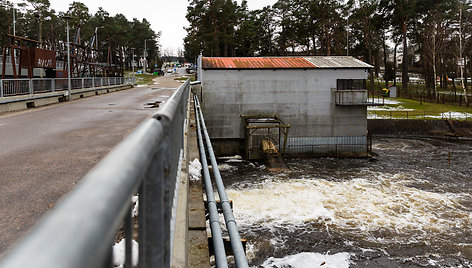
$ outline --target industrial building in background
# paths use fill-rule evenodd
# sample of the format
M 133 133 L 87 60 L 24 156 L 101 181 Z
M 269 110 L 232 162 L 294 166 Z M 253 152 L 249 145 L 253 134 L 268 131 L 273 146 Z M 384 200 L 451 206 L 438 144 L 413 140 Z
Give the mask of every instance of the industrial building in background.
M 261 147 L 268 148 L 267 143 L 272 143 L 281 153 L 294 155 L 311 154 L 319 154 L 355 156 L 366 156 L 368 151 L 367 126 L 367 105 L 374 105 L 368 101 L 368 93 L 366 89 L 366 80 L 371 66 L 353 57 L 345 56 L 307 56 L 305 57 L 264 57 L 242 58 L 200 57 L 198 61 L 198 79 L 202 82 L 199 94 L 207 123 L 207 127 L 218 154 L 228 154 L 243 153 L 249 159 L 257 159 L 263 156 Z
M 58 50 L 52 50 L 42 49 L 39 41 L 8 34 L 10 40 L 9 44 L 4 45 L 0 62 L 0 74 L 2 79 L 9 78 L 17 79 L 20 78 L 67 78 L 67 45 L 65 41 L 61 42 Z M 70 45 L 71 65 L 71 77 L 122 77 L 124 72 L 123 63 L 123 47 L 115 43 L 112 39 L 108 38 L 104 47 L 99 47 L 99 43 L 97 39 L 97 27 L 92 37 L 86 42 L 82 42 L 80 36 L 81 25 L 80 24 Z

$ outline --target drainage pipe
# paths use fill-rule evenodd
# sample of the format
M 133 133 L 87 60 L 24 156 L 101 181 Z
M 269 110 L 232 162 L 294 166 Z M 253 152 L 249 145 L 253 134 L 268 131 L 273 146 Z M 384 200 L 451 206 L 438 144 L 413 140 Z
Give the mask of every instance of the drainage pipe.
M 207 150 L 209 155 L 215 181 L 217 187 L 218 193 L 222 207 L 226 225 L 230 236 L 230 240 L 236 263 L 238 268 L 242 267 L 244 268 L 249 267 L 248 264 L 244 249 L 242 245 L 240 236 L 238 232 L 237 226 L 229 200 L 227 196 L 221 176 L 218 167 L 209 136 L 206 127 L 198 98 L 194 96 L 195 99 L 196 109 L 199 114 L 199 118 L 201 119 L 201 127 L 203 130 L 207 147 Z
M 195 112 L 196 116 L 198 141 L 199 145 L 200 157 L 202 164 L 204 183 L 206 192 L 209 214 L 209 218 L 212 236 L 216 267 L 228 267 L 225 249 L 223 241 L 222 234 L 221 226 L 219 220 L 219 215 L 213 189 L 209 171 L 205 149 L 203 141 L 199 119 L 199 113 Z

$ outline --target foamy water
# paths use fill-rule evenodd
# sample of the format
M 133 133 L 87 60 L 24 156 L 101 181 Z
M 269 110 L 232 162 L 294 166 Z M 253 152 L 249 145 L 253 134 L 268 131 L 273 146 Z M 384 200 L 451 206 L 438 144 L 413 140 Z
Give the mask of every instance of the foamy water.
M 229 198 L 233 201 L 235 217 L 243 237 L 248 238 L 250 243 L 248 258 L 254 267 L 319 267 L 324 261 L 323 267 L 472 267 L 472 173 L 470 169 L 472 145 L 466 142 L 460 143 L 432 140 L 384 140 L 374 143 L 374 151 L 378 153 L 377 161 L 357 159 L 299 159 L 288 161 L 291 171 L 280 173 L 273 173 L 256 163 L 227 163 L 223 172 Z M 344 261 L 330 266 L 324 258 L 348 256 Z M 453 158 L 448 162 L 448 152 L 452 152 Z
M 238 224 L 249 226 L 257 224 L 270 228 L 291 225 L 301 225 L 313 222 L 323 223 L 329 227 L 354 233 L 381 243 L 392 243 L 391 239 L 386 239 L 375 234 L 381 234 L 385 231 L 396 233 L 393 238 L 398 242 L 406 243 L 424 239 L 435 233 L 450 233 L 462 228 L 470 228 L 472 224 L 472 213 L 466 210 L 453 196 L 425 191 L 408 186 L 409 180 L 400 174 L 391 175 L 379 174 L 376 179 L 369 179 L 357 178 L 341 182 L 307 178 L 282 180 L 274 179 L 264 181 L 250 189 L 228 190 L 228 195 L 235 205 L 235 216 L 239 219 Z

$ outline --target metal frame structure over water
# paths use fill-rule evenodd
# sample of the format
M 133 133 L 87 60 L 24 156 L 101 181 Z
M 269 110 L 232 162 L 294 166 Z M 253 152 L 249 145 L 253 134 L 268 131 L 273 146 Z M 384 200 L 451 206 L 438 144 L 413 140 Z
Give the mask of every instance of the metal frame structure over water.
M 206 126 L 198 97 L 194 95 L 195 112 L 197 121 L 197 127 L 199 143 L 199 147 L 201 155 L 202 165 L 204 176 L 205 187 L 207 196 L 208 206 L 210 214 L 210 225 L 212 234 L 212 238 L 215 254 L 215 259 L 217 267 L 228 267 L 226 257 L 224 245 L 222 240 L 221 229 L 216 203 L 213 192 L 213 189 L 209 173 L 209 170 L 206 158 L 205 149 L 203 146 L 202 132 L 205 138 L 206 148 L 208 152 L 215 182 L 220 200 L 226 225 L 230 238 L 231 247 L 233 252 L 237 268 L 244 268 L 249 267 L 245 253 L 237 227 L 237 226 L 229 200 L 227 196 L 221 176 L 218 167 Z
M 53 92 L 68 90 L 68 78 L 23 78 L 21 79 L 0 79 L 0 97 L 7 97 L 11 96 Z M 98 87 L 118 85 L 133 83 L 132 77 L 86 77 L 82 78 L 71 78 L 71 89 L 93 88 Z
M 188 124 L 187 115 L 190 85 L 188 80 L 182 85 L 156 114 L 142 123 L 83 178 L 77 188 L 71 192 L 48 214 L 32 229 L 28 235 L 0 260 L 0 268 L 23 267 L 49 268 L 54 267 L 82 268 L 87 267 L 113 267 L 112 246 L 115 240 L 115 235 L 124 221 L 125 225 L 126 249 L 126 258 L 125 267 L 132 267 L 131 259 L 132 219 L 131 213 L 132 195 L 139 193 L 139 210 L 138 219 L 139 267 L 170 267 L 172 252 L 175 222 L 175 214 L 180 182 L 180 173 L 184 159 L 184 145 L 185 129 Z

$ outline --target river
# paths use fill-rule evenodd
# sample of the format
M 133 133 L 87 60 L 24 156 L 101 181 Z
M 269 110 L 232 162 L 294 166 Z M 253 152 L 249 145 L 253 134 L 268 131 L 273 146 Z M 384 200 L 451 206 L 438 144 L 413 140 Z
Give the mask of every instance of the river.
M 283 172 L 271 172 L 263 164 L 247 162 L 236 158 L 219 158 L 219 164 L 228 195 L 234 204 L 234 212 L 241 236 L 248 240 L 247 251 L 249 262 L 252 267 L 416 267 L 472 267 L 472 142 L 463 140 L 413 139 L 391 139 L 384 138 L 374 140 L 373 151 L 378 155 L 371 159 L 299 158 L 286 160 L 290 170 Z

